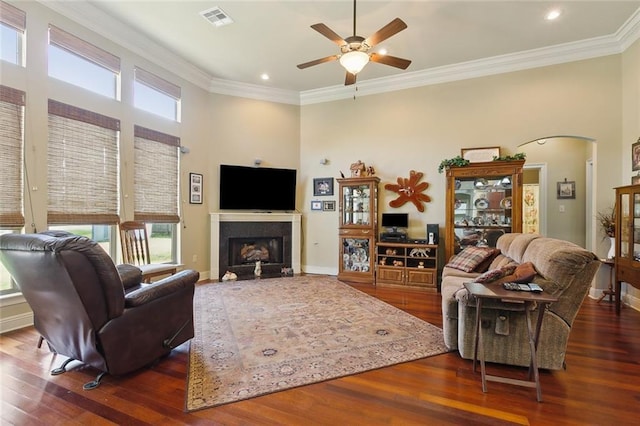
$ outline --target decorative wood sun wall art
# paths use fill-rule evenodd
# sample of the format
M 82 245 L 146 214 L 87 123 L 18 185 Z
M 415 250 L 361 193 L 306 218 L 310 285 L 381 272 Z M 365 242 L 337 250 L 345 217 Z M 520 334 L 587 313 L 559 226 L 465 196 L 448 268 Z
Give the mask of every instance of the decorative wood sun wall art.
M 408 202 L 412 202 L 416 207 L 419 212 L 424 212 L 425 208 L 423 203 L 431 201 L 430 197 L 422 192 L 428 188 L 429 184 L 426 182 L 418 182 L 423 178 L 423 173 L 411 170 L 408 178 L 397 177 L 397 184 L 385 184 L 385 189 L 398 193 L 398 197 L 395 199 L 389 202 L 389 206 L 395 208 L 399 207 Z

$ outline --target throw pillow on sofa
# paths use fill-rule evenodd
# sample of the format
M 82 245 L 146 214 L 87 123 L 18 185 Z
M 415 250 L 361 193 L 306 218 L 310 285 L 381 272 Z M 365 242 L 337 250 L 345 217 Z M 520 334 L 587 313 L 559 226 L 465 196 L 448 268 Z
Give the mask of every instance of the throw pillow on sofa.
M 473 282 L 482 283 L 487 284 L 510 275 L 513 274 L 517 266 L 518 265 L 512 264 L 503 267 L 487 271 L 482 274 L 474 279 Z
M 527 262 L 517 266 L 513 273 L 502 278 L 497 281 L 500 283 L 509 282 L 526 283 L 530 282 L 537 274 L 536 270 L 531 262 Z
M 446 266 L 464 271 L 465 272 L 472 272 L 484 261 L 492 256 L 496 256 L 499 250 L 492 248 L 471 246 L 466 248 L 459 253 L 452 257 L 448 264 Z

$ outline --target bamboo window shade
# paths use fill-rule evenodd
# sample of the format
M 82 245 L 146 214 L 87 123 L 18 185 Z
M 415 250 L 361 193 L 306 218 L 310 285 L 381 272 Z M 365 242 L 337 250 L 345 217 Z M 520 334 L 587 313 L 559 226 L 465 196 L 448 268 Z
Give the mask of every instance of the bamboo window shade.
M 178 86 L 139 67 L 135 67 L 134 70 L 135 80 L 140 83 L 157 90 L 177 100 L 181 100 L 181 88 Z
M 24 34 L 26 27 L 26 13 L 10 4 L 0 0 L 0 22 L 15 29 L 20 32 Z
M 57 27 L 49 24 L 49 43 L 95 63 L 111 71 L 116 74 L 120 73 L 121 62 L 120 58 Z
M 0 228 L 21 228 L 25 222 L 23 212 L 23 161 L 25 93 L 21 91 L 5 86 L 0 86 L 0 182 L 2 182 L 2 191 L 0 191 Z
M 118 180 L 119 156 L 118 145 L 120 122 L 115 119 L 49 99 L 48 184 L 48 215 L 47 220 L 49 224 L 115 224 L 119 222 L 118 209 Z
M 179 184 L 178 180 L 179 172 L 179 157 L 178 157 L 180 142 L 179 138 L 139 126 L 134 127 L 134 220 L 150 223 L 177 223 L 180 219 L 178 211 L 179 197 Z

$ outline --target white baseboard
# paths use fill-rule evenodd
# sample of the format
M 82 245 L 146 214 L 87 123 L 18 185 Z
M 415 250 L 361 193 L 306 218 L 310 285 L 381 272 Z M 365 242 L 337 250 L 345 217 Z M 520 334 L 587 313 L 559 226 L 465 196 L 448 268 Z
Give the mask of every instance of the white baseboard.
M 25 313 L 16 315 L 0 319 L 0 334 L 19 329 L 34 325 L 33 324 L 33 312 L 27 312 Z
M 302 273 L 324 275 L 328 275 L 337 276 L 338 273 L 337 268 L 331 267 L 332 268 L 310 265 L 302 265 L 302 271 L 293 271 L 297 274 Z

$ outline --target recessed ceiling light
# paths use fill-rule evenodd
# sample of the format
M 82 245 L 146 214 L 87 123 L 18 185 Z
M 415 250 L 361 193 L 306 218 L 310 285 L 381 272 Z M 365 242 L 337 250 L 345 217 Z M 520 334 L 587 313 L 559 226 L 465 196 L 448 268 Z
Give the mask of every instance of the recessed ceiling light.
M 264 73 L 262 74 L 261 75 L 261 79 L 264 80 L 269 80 L 269 78 L 270 78 L 268 74 Z
M 558 9 L 554 9 L 547 13 L 546 18 L 548 20 L 554 20 L 558 18 L 561 14 L 561 11 Z

